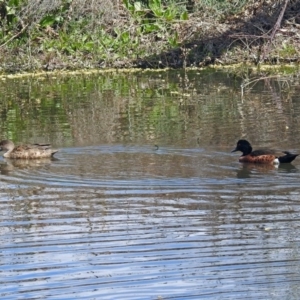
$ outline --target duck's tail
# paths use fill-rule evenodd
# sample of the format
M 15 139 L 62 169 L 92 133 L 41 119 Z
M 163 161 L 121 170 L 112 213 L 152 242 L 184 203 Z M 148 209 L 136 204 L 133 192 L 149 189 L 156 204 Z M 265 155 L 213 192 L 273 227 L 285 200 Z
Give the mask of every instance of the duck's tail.
M 286 155 L 279 157 L 278 158 L 278 159 L 280 163 L 290 163 L 300 154 L 293 154 L 287 151 L 282 152 L 286 154 Z
M 60 150 L 56 149 L 52 149 L 51 152 L 51 157 L 53 157 L 55 153 L 56 153 Z

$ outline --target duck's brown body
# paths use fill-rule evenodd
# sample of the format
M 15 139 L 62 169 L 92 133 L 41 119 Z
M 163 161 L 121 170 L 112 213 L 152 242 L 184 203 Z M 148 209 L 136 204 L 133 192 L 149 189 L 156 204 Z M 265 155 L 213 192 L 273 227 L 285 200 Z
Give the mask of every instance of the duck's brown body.
M 53 156 L 58 150 L 54 149 L 52 149 L 50 144 L 39 144 L 25 145 L 15 146 L 13 142 L 9 140 L 4 140 L 0 142 L 0 148 L 1 152 L 2 150 L 6 151 L 3 156 L 6 158 L 15 159 L 29 159 L 48 158 Z
M 242 156 L 239 158 L 239 162 L 257 163 L 268 164 L 275 164 L 279 163 L 279 161 L 275 155 L 270 154 L 262 155 L 257 156 L 249 154 L 249 155 Z M 276 161 L 278 160 L 278 162 Z

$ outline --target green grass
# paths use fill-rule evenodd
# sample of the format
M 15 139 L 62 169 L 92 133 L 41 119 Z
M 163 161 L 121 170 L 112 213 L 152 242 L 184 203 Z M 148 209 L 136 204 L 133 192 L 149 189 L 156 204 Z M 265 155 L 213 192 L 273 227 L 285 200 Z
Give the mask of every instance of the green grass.
M 80 0 L 41 1 L 25 0 L 9 0 L 5 2 L 0 0 L 1 27 L 0 32 L 0 62 L 3 69 L 11 69 L 6 67 L 13 64 L 22 68 L 26 65 L 26 69 L 38 69 L 51 63 L 56 67 L 64 67 L 72 62 L 74 68 L 84 66 L 96 67 L 102 62 L 106 66 L 117 66 L 116 62 L 132 62 L 137 59 L 147 58 L 160 60 L 160 56 L 166 52 L 178 49 L 187 49 L 186 45 L 193 42 L 190 38 L 190 31 L 198 37 L 203 36 L 204 29 L 201 24 L 203 20 L 216 26 L 229 16 L 242 11 L 245 5 L 256 1 L 237 0 L 233 1 L 221 0 L 139 0 L 95 0 L 91 3 Z M 201 44 L 195 45 L 187 52 L 199 59 L 206 53 L 201 54 Z M 284 46 L 281 52 L 285 55 L 289 55 L 293 52 L 292 47 Z M 199 49 L 196 51 L 189 51 L 193 49 Z

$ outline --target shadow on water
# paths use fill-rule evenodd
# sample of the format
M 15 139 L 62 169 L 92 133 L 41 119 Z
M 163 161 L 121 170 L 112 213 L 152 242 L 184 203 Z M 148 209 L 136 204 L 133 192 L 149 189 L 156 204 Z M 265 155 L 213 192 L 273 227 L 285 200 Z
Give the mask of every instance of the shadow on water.
M 240 164 L 236 155 L 230 153 L 239 138 L 247 138 L 255 145 L 299 151 L 300 130 L 299 123 L 300 106 L 299 83 L 295 80 L 288 91 L 280 80 L 258 83 L 241 98 L 239 87 L 241 82 L 222 72 L 194 71 L 189 72 L 172 71 L 160 73 L 112 74 L 84 76 L 54 76 L 10 78 L 0 81 L 0 126 L 2 138 L 9 138 L 16 142 L 51 143 L 61 149 L 54 160 L 0 160 L 0 206 L 1 275 L 0 290 L 1 299 L 118 299 L 275 299 L 299 299 L 300 285 L 298 234 L 300 209 L 299 194 L 299 157 L 293 163 L 279 166 Z

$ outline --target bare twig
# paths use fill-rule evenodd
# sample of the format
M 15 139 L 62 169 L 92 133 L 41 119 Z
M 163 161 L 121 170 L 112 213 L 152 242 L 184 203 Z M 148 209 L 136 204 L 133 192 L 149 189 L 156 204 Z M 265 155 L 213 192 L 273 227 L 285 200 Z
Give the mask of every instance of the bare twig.
M 289 0 L 286 0 L 284 4 L 276 22 L 273 28 L 271 35 L 270 35 L 268 43 L 266 44 L 265 51 L 263 51 L 262 60 L 263 62 L 264 60 L 271 50 L 270 51 L 270 46 L 274 38 L 276 33 L 279 29 L 281 25 L 282 20 L 288 4 Z
M 250 80 L 247 82 L 242 83 L 241 86 L 241 94 L 243 98 L 244 93 L 244 89 L 251 84 L 255 84 L 254 85 L 258 82 L 262 80 L 276 78 L 282 77 L 279 75 L 270 75 L 272 76 L 261 77 L 251 80 Z
M 21 22 L 22 26 L 22 28 L 18 33 L 11 37 L 11 38 L 1 45 L 0 44 L 0 48 L 4 47 L 6 45 L 19 36 L 26 30 L 29 25 L 30 24 L 28 24 L 24 26 L 23 22 Z

